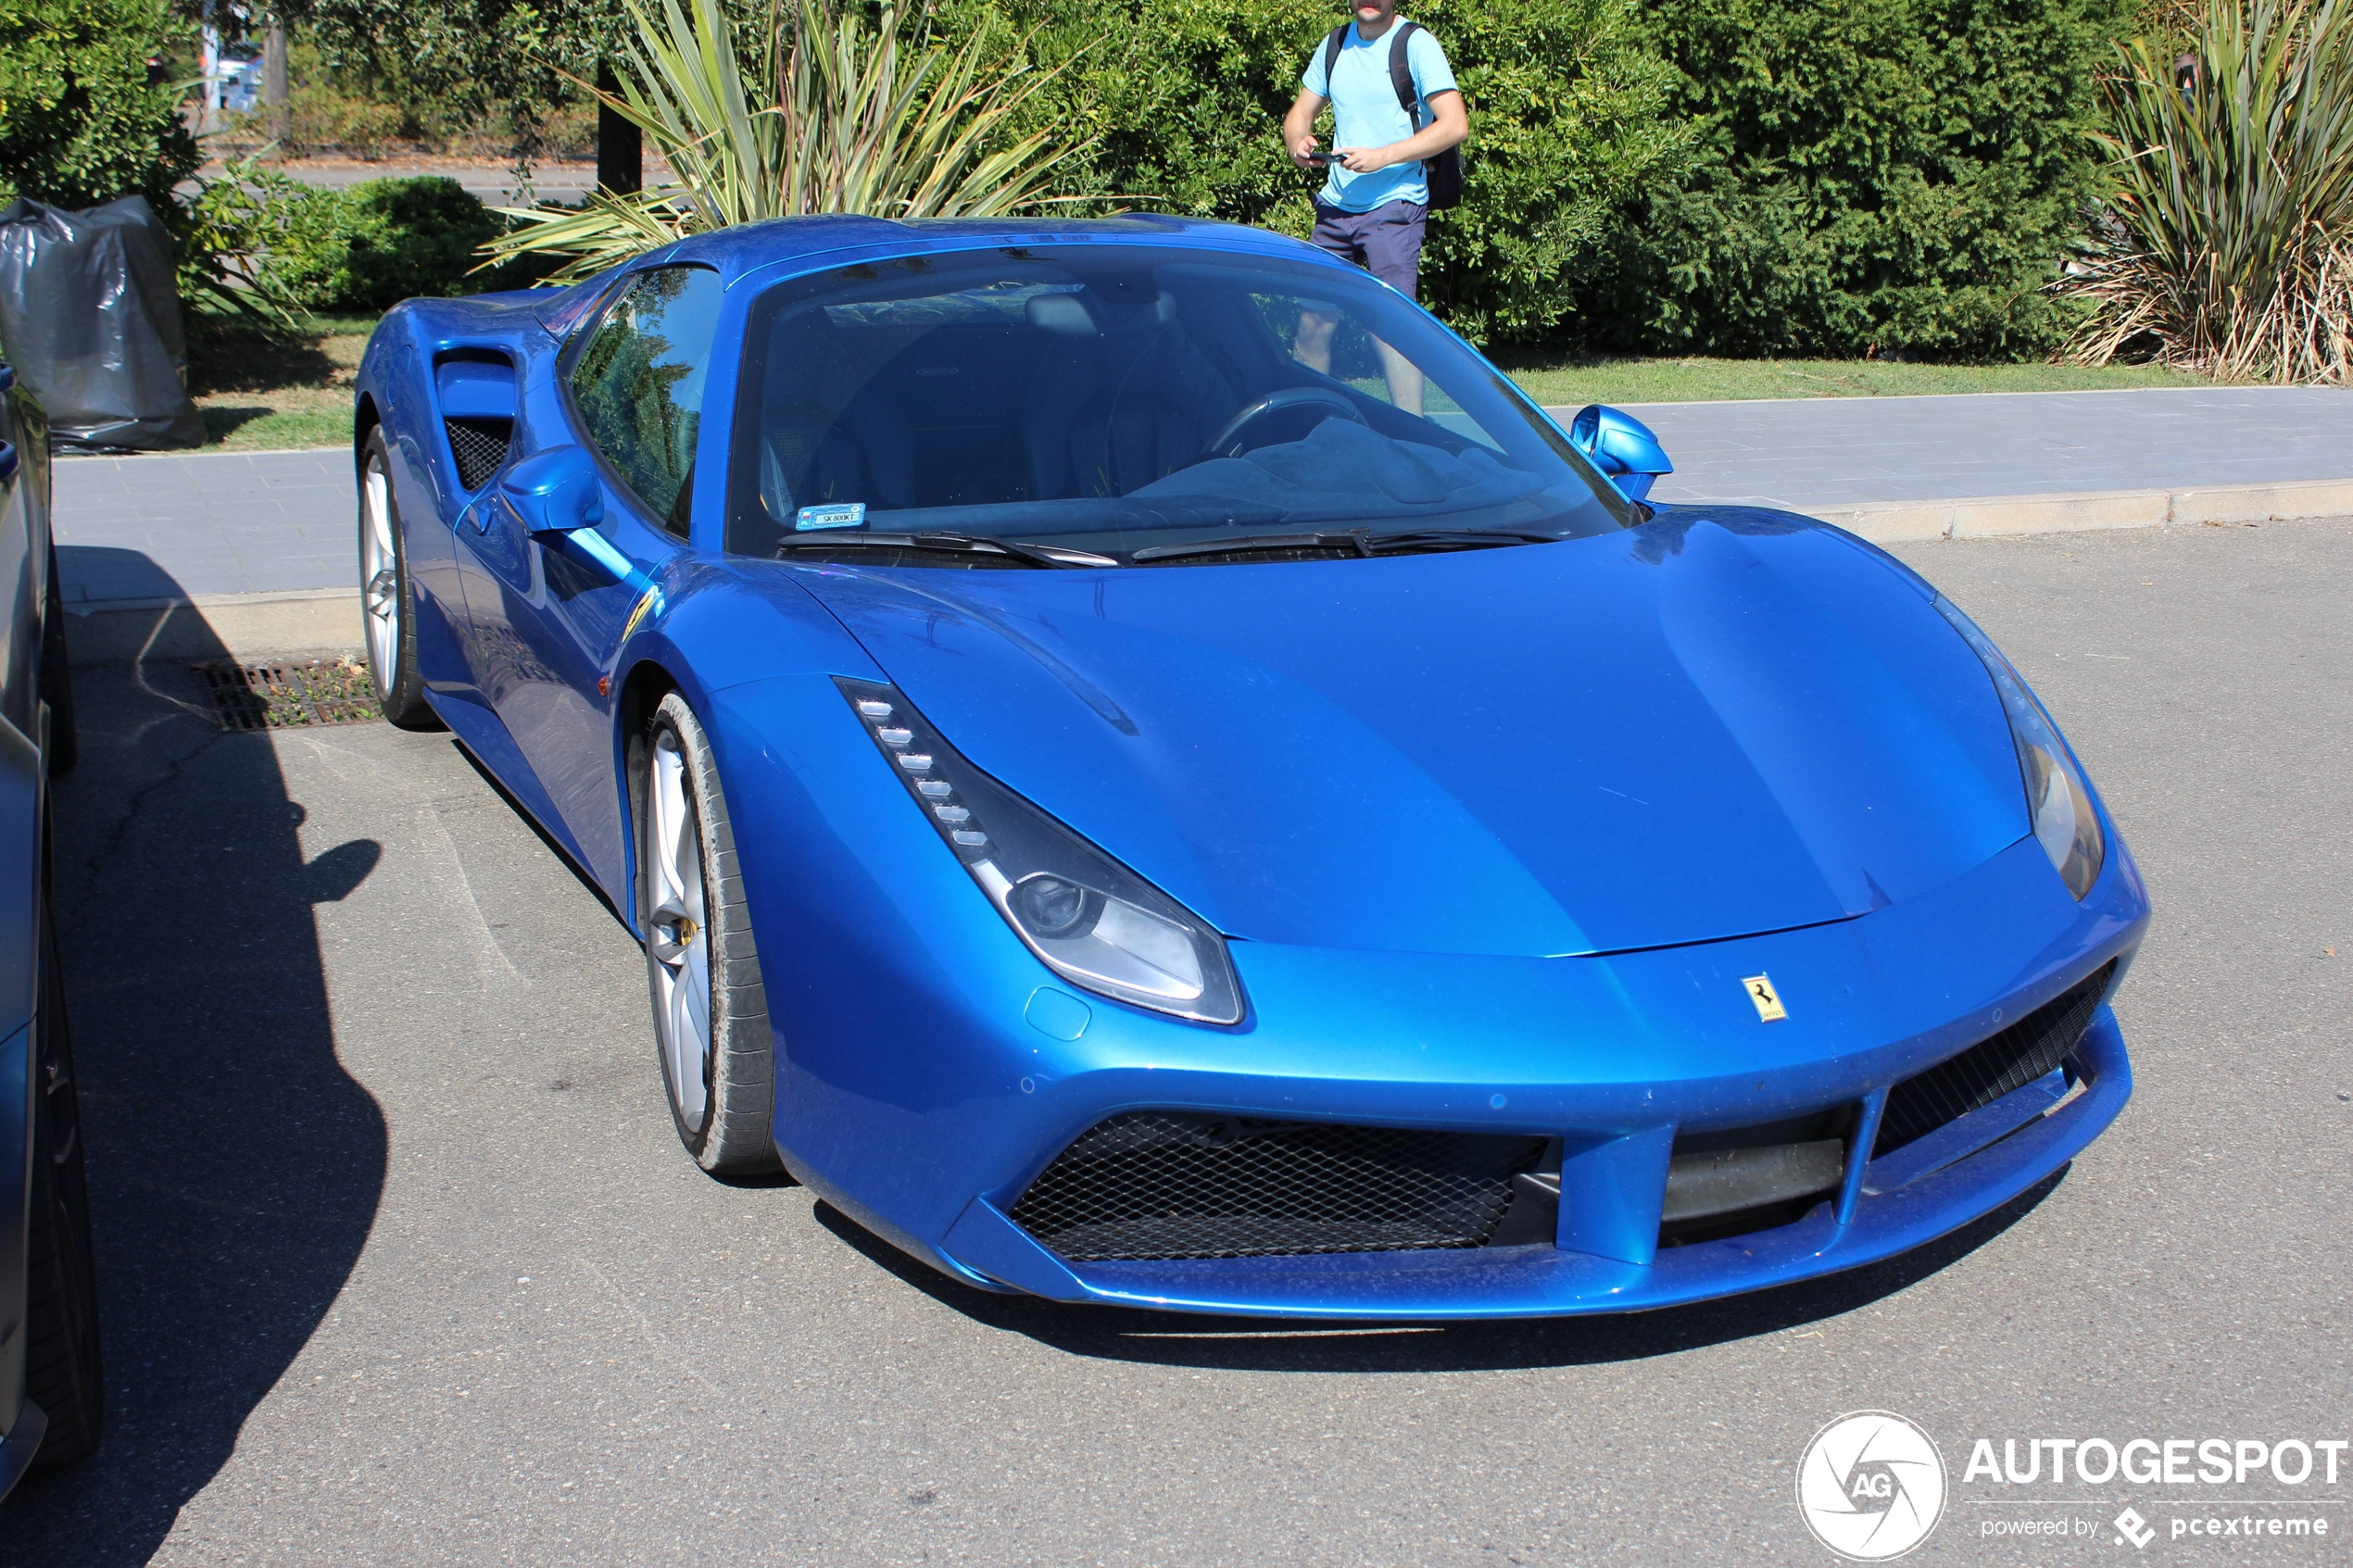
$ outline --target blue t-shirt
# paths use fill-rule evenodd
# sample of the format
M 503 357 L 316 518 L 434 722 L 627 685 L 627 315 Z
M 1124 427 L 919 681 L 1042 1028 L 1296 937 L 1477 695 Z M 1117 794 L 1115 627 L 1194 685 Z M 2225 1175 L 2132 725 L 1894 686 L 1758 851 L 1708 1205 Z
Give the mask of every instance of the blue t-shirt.
M 1379 148 L 1407 139 L 1420 127 L 1400 104 L 1389 70 L 1401 18 L 1378 38 L 1367 42 L 1352 22 L 1327 82 L 1325 69 L 1326 43 L 1320 40 L 1301 79 L 1301 87 L 1331 102 L 1335 118 L 1333 147 Z M 1367 212 L 1386 203 L 1402 200 L 1427 206 L 1428 195 L 1423 166 L 1417 159 L 1359 175 L 1332 163 L 1317 200 L 1350 212 Z M 1427 123 L 1431 94 L 1458 89 L 1442 48 L 1428 30 L 1416 28 L 1405 44 L 1408 69 Z

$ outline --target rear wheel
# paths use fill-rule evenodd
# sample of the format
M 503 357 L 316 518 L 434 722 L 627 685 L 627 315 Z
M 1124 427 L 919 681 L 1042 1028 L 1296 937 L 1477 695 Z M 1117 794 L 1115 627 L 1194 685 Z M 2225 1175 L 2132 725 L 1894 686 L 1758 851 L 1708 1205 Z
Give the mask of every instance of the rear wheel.
M 374 691 L 385 718 L 398 728 L 435 731 L 443 727 L 429 707 L 416 662 L 416 599 L 405 560 L 405 545 L 392 483 L 388 448 L 380 426 L 371 432 L 363 447 L 359 481 L 359 571 L 368 660 Z
M 780 1168 L 772 1139 L 774 1080 L 771 1028 L 726 805 L 704 732 L 686 699 L 673 692 L 664 697 L 638 745 L 639 916 L 645 935 L 650 995 L 663 1076 L 680 1140 L 706 1171 L 743 1175 Z
M 69 1464 L 88 1455 L 97 1446 L 103 1415 L 103 1374 L 86 1185 L 69 1035 L 53 927 L 44 911 L 41 1008 L 38 1015 L 32 1102 L 31 1176 L 28 1219 L 25 1393 L 47 1415 L 47 1432 L 35 1457 L 40 1465 Z

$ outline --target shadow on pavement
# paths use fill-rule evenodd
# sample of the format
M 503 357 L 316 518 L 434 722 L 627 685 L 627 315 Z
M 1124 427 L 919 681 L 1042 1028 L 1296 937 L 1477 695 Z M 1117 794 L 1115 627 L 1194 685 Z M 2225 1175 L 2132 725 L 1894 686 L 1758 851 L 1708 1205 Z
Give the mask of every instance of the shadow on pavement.
M 145 600 L 182 596 L 183 590 L 169 571 L 141 551 L 123 547 L 61 544 L 56 546 L 60 579 L 69 596 L 88 593 L 92 597 L 111 600 Z
M 0 1559 L 43 1564 L 144 1562 L 231 1454 L 244 1422 L 318 1326 L 353 1269 L 376 1211 L 386 1171 L 386 1126 L 376 1104 L 338 1065 L 312 907 L 345 897 L 374 870 L 381 847 L 359 838 L 306 859 L 296 834 L 304 813 L 288 797 L 269 735 L 219 730 L 199 681 L 179 663 L 76 670 L 82 765 L 57 794 L 56 897 L 81 1076 L 107 1372 L 105 1436 L 97 1455 L 70 1470 L 34 1472 L 0 1512 Z
M 1900 1257 L 1812 1281 L 1701 1304 L 1639 1313 L 1463 1323 L 1350 1323 L 1216 1317 L 1070 1305 L 1023 1296 L 997 1296 L 962 1285 L 883 1242 L 822 1201 L 814 1211 L 821 1223 L 876 1265 L 978 1323 L 1027 1336 L 1071 1354 L 1189 1368 L 1273 1372 L 1422 1373 L 1548 1368 L 1642 1360 L 1786 1330 L 1855 1311 L 1940 1271 L 2004 1233 L 2057 1188 L 2070 1170 L 2065 1166 L 2032 1189 L 1969 1225 Z

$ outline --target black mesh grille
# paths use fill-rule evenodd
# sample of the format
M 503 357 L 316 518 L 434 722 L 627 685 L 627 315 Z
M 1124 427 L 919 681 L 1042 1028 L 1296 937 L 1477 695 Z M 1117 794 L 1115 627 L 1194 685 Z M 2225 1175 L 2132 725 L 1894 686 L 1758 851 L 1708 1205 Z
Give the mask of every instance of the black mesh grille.
M 504 419 L 464 417 L 445 419 L 445 428 L 460 483 L 468 491 L 477 490 L 489 480 L 505 457 L 510 438 L 511 421 Z
M 2114 968 L 2112 962 L 2040 1009 L 1974 1047 L 1898 1085 L 1892 1089 L 1873 1151 L 1874 1157 L 1887 1154 L 2051 1073 L 2070 1054 L 2087 1028 L 2106 991 Z
M 1077 1139 L 1028 1187 L 1011 1218 L 1067 1261 L 1211 1259 L 1477 1247 L 1489 1241 L 1513 1196 L 1513 1174 L 1532 1169 L 1546 1150 L 1547 1139 L 1252 1120 L 1171 1112 L 1137 1112 L 1108 1119 Z

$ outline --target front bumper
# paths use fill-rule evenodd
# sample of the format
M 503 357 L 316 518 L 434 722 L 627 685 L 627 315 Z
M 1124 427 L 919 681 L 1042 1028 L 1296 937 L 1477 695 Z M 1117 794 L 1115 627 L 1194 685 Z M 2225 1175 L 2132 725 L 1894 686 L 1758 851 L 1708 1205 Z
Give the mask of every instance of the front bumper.
M 2070 1160 L 2115 1119 L 2131 1093 L 2131 1070 L 2112 1013 L 2103 1008 L 2077 1049 L 2082 1088 L 2054 1109 L 2058 1085 L 2031 1084 L 1974 1115 L 1982 1119 L 1935 1151 L 1910 1145 L 1874 1163 L 1858 1143 L 1841 1200 L 1823 1202 L 1798 1223 L 1733 1237 L 1667 1248 L 1647 1263 L 1544 1246 L 1218 1261 L 1065 1263 L 1028 1236 L 987 1198 L 975 1199 L 943 1241 L 941 1249 L 967 1270 L 1027 1292 L 1061 1300 L 1233 1315 L 1432 1320 L 1567 1315 L 1658 1309 L 1793 1283 L 1891 1258 L 1966 1224 L 2027 1191 Z M 1655 1228 L 1665 1172 L 1652 1190 L 1621 1192 L 1619 1200 Z M 1579 1196 L 1565 1184 L 1563 1215 L 1572 1214 Z M 1941 1154 L 1953 1162 L 1913 1175 Z M 1953 1143 L 1982 1138 L 1970 1152 L 1959 1152 Z

